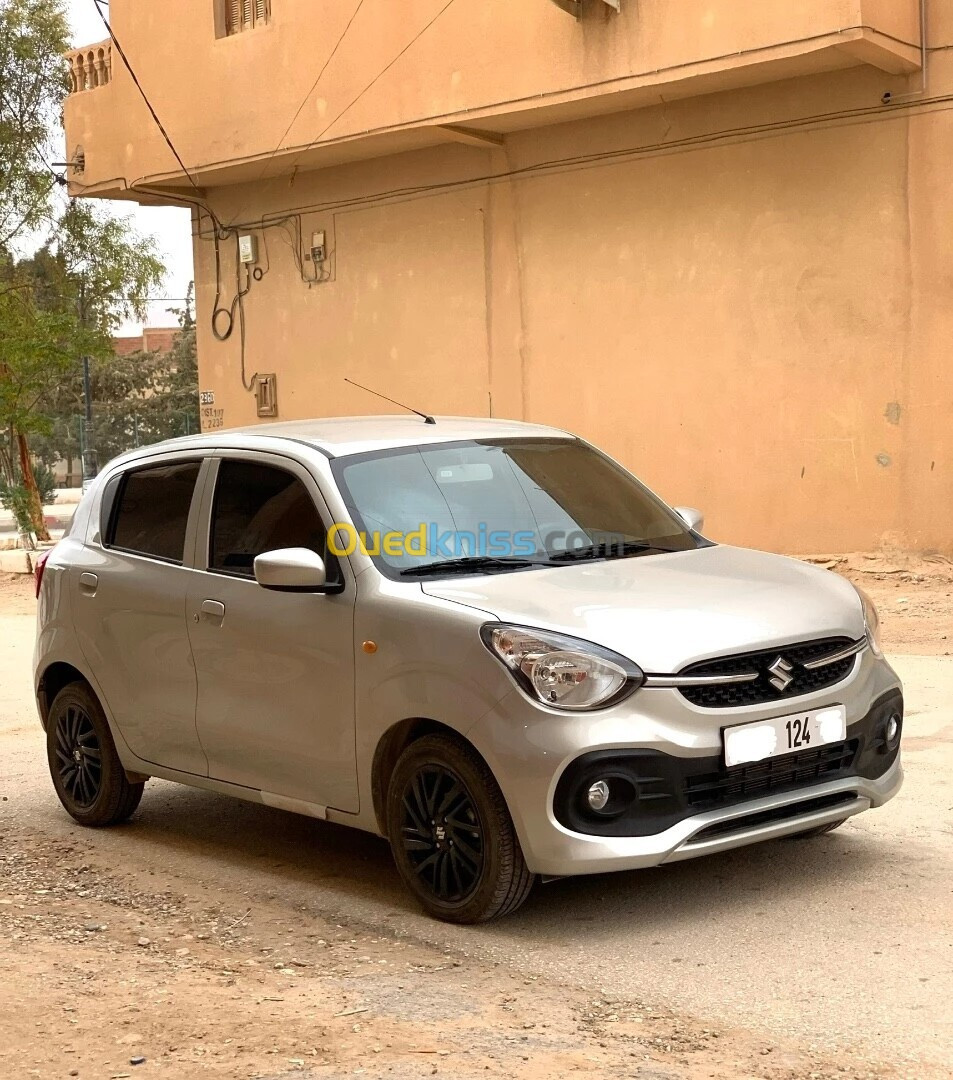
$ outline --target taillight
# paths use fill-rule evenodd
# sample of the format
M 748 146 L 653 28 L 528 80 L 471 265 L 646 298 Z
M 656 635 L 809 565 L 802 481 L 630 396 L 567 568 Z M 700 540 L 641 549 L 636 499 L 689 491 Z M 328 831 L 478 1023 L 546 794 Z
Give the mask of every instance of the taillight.
M 37 599 L 39 598 L 43 577 L 46 565 L 49 558 L 52 553 L 52 548 L 42 554 L 37 560 L 34 567 L 35 579 L 35 594 Z

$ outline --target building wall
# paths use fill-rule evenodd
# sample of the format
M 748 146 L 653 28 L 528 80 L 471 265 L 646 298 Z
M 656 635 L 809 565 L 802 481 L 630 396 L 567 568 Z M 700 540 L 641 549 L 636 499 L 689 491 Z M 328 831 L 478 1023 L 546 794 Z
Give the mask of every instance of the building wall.
M 140 351 L 167 353 L 171 351 L 181 331 L 180 327 L 144 327 L 141 335 L 113 337 L 114 352 L 119 356 L 127 356 Z
M 875 108 L 885 87 L 882 73 L 866 67 L 513 134 L 504 148 L 443 147 L 206 193 L 218 216 L 260 236 L 260 266 L 268 270 L 244 298 L 247 372 L 277 372 L 280 418 L 394 410 L 344 382 L 345 376 L 428 411 L 522 418 L 565 426 L 613 452 L 672 503 L 697 505 L 706 511 L 710 536 L 729 541 L 801 553 L 894 544 L 953 552 L 953 366 L 949 365 L 953 250 L 945 223 L 952 208 L 944 173 L 953 127 L 950 112 L 933 106 Z M 214 392 L 205 426 L 232 426 L 256 421 L 254 398 L 242 388 L 238 330 L 223 344 L 213 338 L 214 246 L 204 217 L 195 244 L 202 390 Z M 326 230 L 331 251 L 325 282 L 306 284 L 294 256 L 299 213 L 304 248 L 314 230 Z M 221 242 L 224 304 L 236 290 L 234 240 Z M 953 81 L 950 54 L 939 53 L 931 66 L 931 96 Z
M 596 0 L 588 0 L 578 21 L 547 0 L 483 0 L 446 4 L 446 0 L 368 0 L 360 7 L 335 0 L 273 0 L 269 24 L 228 37 L 217 36 L 216 14 L 225 0 L 113 0 L 109 16 L 118 39 L 184 161 L 203 187 L 289 173 L 288 159 L 303 169 L 438 144 L 454 137 L 447 124 L 509 132 L 598 112 L 609 112 L 666 99 L 868 62 L 894 74 L 913 71 L 919 63 L 919 6 L 917 0 L 770 0 L 746 4 L 723 0 L 624 0 L 620 14 Z M 68 155 L 83 149 L 86 165 L 75 190 L 128 196 L 133 187 L 166 185 L 185 192 L 191 187 L 149 115 L 137 87 L 115 51 L 108 84 L 71 95 L 65 109 Z

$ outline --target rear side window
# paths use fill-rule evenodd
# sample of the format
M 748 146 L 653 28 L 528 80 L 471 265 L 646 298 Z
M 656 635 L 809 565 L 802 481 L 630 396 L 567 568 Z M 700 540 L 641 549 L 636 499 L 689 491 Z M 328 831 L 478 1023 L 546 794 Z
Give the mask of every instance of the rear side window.
M 340 571 L 333 559 L 328 559 L 326 548 L 326 530 L 311 496 L 299 479 L 283 469 L 247 461 L 225 460 L 220 463 L 212 516 L 209 559 L 209 569 L 239 576 L 254 577 L 254 558 L 259 554 L 285 548 L 300 547 L 312 549 L 327 561 L 328 581 L 337 581 Z
M 106 546 L 179 564 L 183 561 L 186 530 L 193 495 L 200 468 L 200 461 L 179 463 L 138 470 L 124 474 L 117 487 L 106 533 Z

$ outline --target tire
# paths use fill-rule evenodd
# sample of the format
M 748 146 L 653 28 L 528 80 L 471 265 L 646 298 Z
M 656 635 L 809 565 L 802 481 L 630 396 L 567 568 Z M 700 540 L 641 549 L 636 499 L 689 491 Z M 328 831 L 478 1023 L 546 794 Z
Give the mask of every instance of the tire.
M 75 681 L 62 689 L 51 704 L 47 725 L 47 754 L 53 785 L 64 808 L 80 824 L 91 827 L 102 827 L 120 823 L 128 819 L 138 807 L 145 784 L 129 782 L 118 755 L 100 702 L 85 683 Z
M 848 819 L 845 818 L 817 827 L 793 834 L 792 839 L 799 840 L 813 839 L 834 831 L 844 825 Z
M 403 881 L 428 913 L 441 921 L 463 924 L 481 923 L 510 914 L 526 902 L 536 878 L 528 869 L 504 798 L 489 768 L 469 746 L 448 735 L 431 735 L 411 744 L 399 758 L 390 781 L 387 799 L 387 827 L 393 855 Z

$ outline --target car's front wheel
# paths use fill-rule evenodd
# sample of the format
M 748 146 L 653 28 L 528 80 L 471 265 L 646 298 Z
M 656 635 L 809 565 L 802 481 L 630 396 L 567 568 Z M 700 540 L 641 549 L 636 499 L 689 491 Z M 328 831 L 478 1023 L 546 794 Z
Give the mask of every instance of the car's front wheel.
M 120 823 L 130 817 L 141 800 L 144 784 L 130 782 L 120 761 L 101 704 L 86 684 L 75 681 L 57 694 L 51 706 L 47 723 L 47 749 L 49 766 L 56 793 L 67 812 L 77 821 L 85 826 L 100 827 Z
M 445 921 L 468 924 L 484 922 L 511 913 L 526 901 L 536 877 L 528 870 L 504 798 L 489 768 L 469 746 L 448 735 L 431 735 L 411 744 L 399 758 L 390 781 L 387 803 L 388 834 L 397 867 L 405 883 L 430 915 Z

